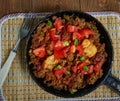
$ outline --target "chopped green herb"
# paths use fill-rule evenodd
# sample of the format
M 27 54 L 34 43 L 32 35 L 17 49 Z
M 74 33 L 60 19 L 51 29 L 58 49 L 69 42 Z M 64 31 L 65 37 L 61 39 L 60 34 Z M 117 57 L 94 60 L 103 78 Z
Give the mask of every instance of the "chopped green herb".
M 92 24 L 90 27 L 91 29 L 95 30 L 96 28 L 96 26 Z
M 87 71 L 89 70 L 88 66 L 84 66 L 83 68 L 86 72 Z
M 83 55 L 81 58 L 80 56 L 80 61 L 84 61 L 85 59 L 85 57 Z
M 75 89 L 73 89 L 69 91 L 71 92 L 69 93 L 73 94 L 78 91 Z
M 45 34 L 42 32 L 39 34 L 44 37 Z
M 71 74 L 71 72 L 70 71 L 66 71 L 66 74 Z
M 61 69 L 62 67 L 63 66 L 59 65 L 55 68 Z
M 52 26 L 52 23 L 49 19 L 47 23 L 49 26 Z
M 33 52 L 32 51 L 30 48 L 29 53 L 29 54 Z
M 78 44 L 78 39 L 74 39 L 74 45 L 77 46 Z
M 67 41 L 65 41 L 64 44 L 64 46 L 69 46 L 69 42 Z
M 52 85 L 49 83 L 47 83 L 47 87 L 50 87 Z
M 70 19 L 71 18 L 67 15 L 63 15 L 63 18 L 69 21 Z

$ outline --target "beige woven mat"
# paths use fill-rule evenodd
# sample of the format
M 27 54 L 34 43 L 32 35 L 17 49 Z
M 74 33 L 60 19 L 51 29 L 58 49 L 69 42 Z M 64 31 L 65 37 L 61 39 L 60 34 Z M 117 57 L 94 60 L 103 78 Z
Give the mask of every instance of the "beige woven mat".
M 61 98 L 50 94 L 40 88 L 31 78 L 27 70 L 27 67 L 25 61 L 25 50 L 24 52 L 25 44 L 25 39 L 21 44 L 16 56 L 11 66 L 9 73 L 5 82 L 3 86 L 3 94 L 7 101 L 25 101 L 38 100 L 57 99 L 61 99 Z M 102 14 L 104 15 L 93 15 L 99 20 L 100 20 L 109 32 L 112 39 L 114 50 L 114 62 L 112 70 L 112 72 L 115 76 L 120 78 L 120 40 L 120 20 L 119 16 L 115 14 L 111 15 L 107 14 Z M 15 17 L 11 18 L 9 17 L 3 22 L 1 31 L 2 37 L 2 64 L 4 63 L 8 56 L 10 52 L 10 51 L 14 46 L 17 41 L 18 37 L 18 30 L 19 30 L 22 23 L 23 19 L 22 17 Z M 106 86 L 103 85 L 99 87 L 96 90 L 91 93 L 87 95 L 82 97 L 83 98 L 104 98 L 119 97 L 119 96 Z

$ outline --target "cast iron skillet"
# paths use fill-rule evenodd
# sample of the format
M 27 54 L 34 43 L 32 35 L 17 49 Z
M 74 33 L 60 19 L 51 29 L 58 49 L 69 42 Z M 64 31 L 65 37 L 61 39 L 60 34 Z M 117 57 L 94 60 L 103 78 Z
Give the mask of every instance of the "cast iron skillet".
M 113 61 L 113 49 L 111 40 L 109 34 L 100 22 L 96 19 L 90 15 L 82 12 L 76 11 L 61 11 L 48 15 L 39 22 L 37 26 L 36 25 L 33 31 L 32 31 L 28 37 L 28 38 L 26 46 L 26 57 L 29 73 L 30 71 L 30 74 L 35 82 L 42 88 L 46 91 L 52 94 L 63 97 L 77 97 L 82 96 L 91 92 L 101 85 L 104 84 L 108 85 L 111 88 L 119 94 L 120 94 L 120 80 L 115 77 L 111 74 L 111 70 Z M 64 14 L 68 15 L 72 15 L 77 16 L 81 18 L 83 18 L 87 21 L 93 21 L 95 22 L 100 34 L 100 41 L 101 43 L 105 43 L 106 46 L 105 49 L 108 55 L 107 60 L 103 66 L 102 69 L 103 67 L 103 74 L 102 78 L 98 79 L 95 83 L 96 84 L 90 85 L 84 88 L 79 90 L 75 93 L 74 94 L 70 94 L 69 91 L 60 90 L 62 91 L 57 90 L 52 87 L 46 87 L 48 86 L 44 84 L 42 79 L 38 78 L 35 77 L 32 70 L 33 65 L 29 65 L 30 58 L 28 54 L 29 49 L 31 45 L 31 41 L 32 37 L 31 36 L 34 32 L 38 26 L 39 25 L 43 22 L 46 22 L 46 19 L 51 19 L 54 15 L 59 17 L 63 17 Z

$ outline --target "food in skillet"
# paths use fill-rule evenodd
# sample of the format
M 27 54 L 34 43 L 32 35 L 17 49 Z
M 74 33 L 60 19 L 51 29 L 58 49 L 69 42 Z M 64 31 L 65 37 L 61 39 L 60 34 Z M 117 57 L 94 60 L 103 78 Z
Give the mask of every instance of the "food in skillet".
M 33 64 L 33 71 L 34 75 L 38 78 L 43 78 L 44 82 L 47 86 L 51 86 L 58 90 L 65 90 L 70 91 L 71 94 L 75 93 L 78 89 L 82 89 L 88 85 L 94 84 L 97 80 L 98 79 L 102 77 L 103 73 L 102 67 L 104 63 L 106 60 L 107 54 L 105 51 L 105 45 L 104 43 L 100 43 L 99 33 L 96 26 L 94 22 L 86 22 L 84 18 L 75 17 L 67 15 L 64 15 L 62 19 L 62 17 L 53 16 L 53 18 L 52 19 L 48 19 L 45 23 L 40 24 L 35 32 L 32 37 L 32 43 L 29 52 L 30 60 L 30 64 Z

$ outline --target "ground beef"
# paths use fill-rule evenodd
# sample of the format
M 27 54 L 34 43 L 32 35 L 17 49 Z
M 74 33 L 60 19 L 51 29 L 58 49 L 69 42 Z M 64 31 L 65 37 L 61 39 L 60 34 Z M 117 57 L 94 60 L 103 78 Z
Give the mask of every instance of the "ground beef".
M 62 37 L 61 37 L 63 41 L 67 41 L 70 40 L 71 37 L 69 33 L 65 32 L 63 34 L 62 32 Z
M 86 79 L 88 84 L 94 84 L 98 79 L 102 77 L 103 73 L 102 69 L 101 71 L 97 73 L 93 73 L 89 75 L 90 76 L 86 78 L 88 79 Z
M 105 48 L 105 44 L 100 45 L 102 44 L 98 45 L 98 52 L 95 56 L 90 59 L 90 61 L 94 64 L 95 64 L 100 61 L 106 61 L 107 53 L 106 55 Z
M 81 30 L 83 27 L 84 29 L 84 27 L 86 23 L 85 24 L 85 19 L 79 19 L 78 16 L 75 20 L 75 25 L 79 26 Z
M 74 60 L 74 54 L 73 53 L 69 53 L 67 56 L 67 60 L 71 62 Z

